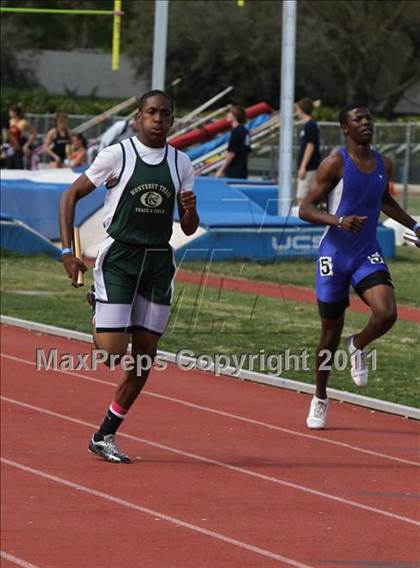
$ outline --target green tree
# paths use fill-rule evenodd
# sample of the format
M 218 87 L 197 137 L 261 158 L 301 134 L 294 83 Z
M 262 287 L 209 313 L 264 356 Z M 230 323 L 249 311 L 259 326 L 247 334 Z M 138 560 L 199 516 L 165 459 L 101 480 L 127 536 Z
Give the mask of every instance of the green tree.
M 420 3 L 412 0 L 326 1 L 301 0 L 299 4 L 297 64 L 297 92 L 312 94 L 331 105 L 340 105 L 357 100 L 364 101 L 376 108 L 381 108 L 385 114 L 391 114 L 398 100 L 406 89 L 420 80 Z
M 11 22 L 6 26 L 2 26 L 1 35 L 1 43 L 0 58 L 2 87 L 9 86 L 13 86 L 16 88 L 30 88 L 36 85 L 37 81 L 34 72 L 29 68 L 28 61 L 25 65 L 19 58 L 19 54 L 20 50 L 25 48 L 28 44 L 28 34 L 26 30 L 17 26 L 15 22 Z
M 78 48 L 93 48 L 110 50 L 112 33 L 112 17 L 102 15 L 98 16 L 49 14 L 16 13 L 2 13 L 2 30 L 7 30 L 10 25 L 25 32 L 25 48 L 30 49 L 43 49 L 70 50 Z M 113 0 L 42 0 L 1 0 L 1 7 L 66 9 L 67 10 L 77 9 L 86 10 L 90 9 L 107 10 L 113 10 Z
M 309 96 L 322 99 L 324 104 L 339 106 L 356 99 L 362 100 L 390 115 L 398 100 L 408 87 L 420 80 L 420 2 L 411 0 L 298 0 L 296 56 L 296 97 Z M 170 2 L 167 65 L 167 85 L 182 106 L 196 105 L 231 83 L 235 88 L 232 98 L 246 104 L 265 99 L 276 107 L 279 100 L 282 1 L 278 0 L 246 0 L 244 7 L 239 9 L 235 0 L 222 0 L 211 2 L 177 0 Z M 132 12 L 125 24 L 126 49 L 143 75 L 150 76 L 152 57 L 154 2 L 138 0 L 131 5 Z M 177 86 L 169 87 L 176 78 L 181 80 Z
M 32 67 L 27 62 L 22 63 L 20 55 L 22 50 L 30 52 L 34 55 L 41 49 L 66 50 L 85 48 L 92 48 L 110 50 L 112 34 L 112 18 L 105 16 L 68 15 L 52 14 L 11 13 L 2 13 L 1 18 L 1 53 L 2 85 L 6 87 L 21 88 L 36 86 L 36 77 Z M 113 0 L 44 0 L 41 7 L 39 0 L 22 0 L 18 2 L 10 0 L 1 0 L 1 7 L 69 9 L 113 9 Z
M 231 84 L 236 88 L 232 95 L 235 101 L 250 104 L 260 100 L 267 100 L 278 105 L 280 58 L 281 2 L 277 0 L 247 0 L 243 8 L 238 7 L 236 0 L 220 0 L 216 2 L 179 0 L 170 3 L 166 80 L 169 89 L 181 106 L 194 106 Z M 141 73 L 149 77 L 152 64 L 152 52 L 154 17 L 154 2 L 138 1 L 133 4 L 133 13 L 124 28 L 125 47 Z M 179 83 L 172 87 L 171 83 L 178 79 Z
M 307 96 L 321 99 L 325 105 L 340 106 L 352 100 L 360 99 L 390 115 L 399 99 L 406 89 L 420 80 L 420 2 L 416 0 L 298 0 L 296 56 L 296 98 Z M 237 0 L 170 0 L 166 79 L 167 88 L 175 96 L 178 105 L 184 108 L 195 106 L 229 85 L 235 86 L 230 99 L 246 105 L 264 99 L 276 107 L 279 103 L 282 0 L 245 0 L 244 7 L 238 7 Z M 111 47 L 112 18 L 104 16 L 74 16 L 19 14 L 2 14 L 2 60 L 3 84 L 9 86 L 23 86 L 31 83 L 30 72 L 20 67 L 20 50 L 93 48 L 109 51 Z M 153 50 L 154 0 L 123 0 L 124 14 L 121 31 L 122 53 L 129 55 L 139 74 L 147 78 L 151 76 Z M 42 7 L 113 9 L 113 0 L 43 0 Z M 40 5 L 39 0 L 0 0 L 2 6 L 36 7 Z

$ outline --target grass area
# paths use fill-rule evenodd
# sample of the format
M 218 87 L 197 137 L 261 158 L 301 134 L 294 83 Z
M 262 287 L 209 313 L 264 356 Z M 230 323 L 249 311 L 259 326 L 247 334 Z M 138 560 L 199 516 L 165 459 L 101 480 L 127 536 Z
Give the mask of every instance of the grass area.
M 212 289 L 201 289 L 197 286 L 178 284 L 168 329 L 160 344 L 161 349 L 172 351 L 188 349 L 198 356 L 202 354 L 227 353 L 265 355 L 275 355 L 285 355 L 284 350 L 289 349 L 291 354 L 299 355 L 303 349 L 308 351 L 308 370 L 282 370 L 282 376 L 307 382 L 313 382 L 313 354 L 318 338 L 319 326 L 316 306 Z M 22 257 L 14 255 L 3 255 L 1 261 L 2 313 L 13 316 L 86 332 L 90 332 L 90 312 L 85 300 L 86 288 L 76 289 L 71 287 L 60 263 L 45 257 Z M 420 326 L 413 323 L 399 321 L 389 333 L 375 343 L 377 354 L 377 371 L 372 371 L 368 388 L 362 391 L 364 395 L 415 406 L 420 405 L 420 371 L 415 353 L 420 341 Z M 283 266 L 282 281 L 287 276 L 294 283 L 302 284 L 302 277 L 310 279 L 311 263 L 287 263 L 288 267 Z M 360 393 L 352 384 L 348 371 L 333 371 L 330 383 L 331 387 Z M 357 331 L 366 320 L 366 315 L 348 312 L 345 329 L 345 336 Z M 278 270 L 278 265 L 261 267 L 265 270 L 262 279 L 270 280 L 269 275 Z M 397 261 L 410 268 L 415 261 L 404 254 L 402 259 Z M 249 274 L 261 275 L 258 267 L 254 265 Z M 253 370 L 262 370 L 257 357 Z M 91 271 L 86 276 L 86 284 L 90 285 L 91 277 Z
M 406 209 L 409 213 L 411 215 L 420 215 L 420 195 L 416 194 L 413 192 L 409 192 L 408 195 L 407 205 L 407 209 Z M 398 195 L 397 200 L 403 208 L 403 195 Z
M 285 261 L 281 260 L 276 263 L 267 263 L 243 261 L 231 262 L 215 262 L 209 267 L 202 262 L 184 262 L 181 268 L 197 272 L 208 270 L 212 274 L 233 277 L 237 277 L 254 280 L 271 282 L 314 288 L 314 272 L 315 262 L 297 259 Z M 388 262 L 394 283 L 398 302 L 420 307 L 419 282 L 419 274 L 420 251 L 412 247 L 399 247 L 396 259 Z

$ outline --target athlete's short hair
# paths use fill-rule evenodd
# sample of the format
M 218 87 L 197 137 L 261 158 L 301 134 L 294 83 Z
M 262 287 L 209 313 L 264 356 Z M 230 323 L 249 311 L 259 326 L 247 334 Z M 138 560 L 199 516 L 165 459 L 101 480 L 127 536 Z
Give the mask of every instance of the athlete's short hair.
M 174 111 L 174 102 L 170 95 L 167 93 L 161 90 L 157 89 L 153 89 L 153 90 L 148 91 L 141 96 L 138 103 L 138 111 L 142 111 L 145 104 L 148 99 L 154 96 L 161 96 L 165 98 L 170 104 L 171 110 L 172 115 Z
M 313 101 L 308 98 L 304 98 L 297 101 L 296 105 L 299 107 L 302 112 L 310 116 L 312 115 L 314 107 Z
M 351 103 L 345 106 L 340 112 L 338 118 L 340 125 L 340 126 L 344 126 L 347 122 L 348 117 L 348 113 L 352 111 L 357 108 L 370 108 L 363 102 L 357 102 L 355 103 Z
M 241 106 L 237 105 L 233 105 L 229 108 L 229 112 L 231 112 L 239 124 L 245 124 L 247 121 L 247 117 L 245 108 Z

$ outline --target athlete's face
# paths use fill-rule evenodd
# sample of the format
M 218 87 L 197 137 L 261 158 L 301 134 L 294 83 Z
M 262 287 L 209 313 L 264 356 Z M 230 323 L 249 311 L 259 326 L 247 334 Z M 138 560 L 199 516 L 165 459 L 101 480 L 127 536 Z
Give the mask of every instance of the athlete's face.
M 351 138 L 355 143 L 362 145 L 367 145 L 371 143 L 373 135 L 373 121 L 372 116 L 368 108 L 363 107 L 359 107 L 352 110 L 347 113 L 347 122 L 342 128 L 343 132 Z
M 173 116 L 170 102 L 164 97 L 160 95 L 156 95 L 148 98 L 144 104 L 142 109 L 136 116 L 136 128 L 140 139 L 146 146 L 153 147 L 162 147 L 165 145 L 167 136 L 170 128 L 173 122 Z

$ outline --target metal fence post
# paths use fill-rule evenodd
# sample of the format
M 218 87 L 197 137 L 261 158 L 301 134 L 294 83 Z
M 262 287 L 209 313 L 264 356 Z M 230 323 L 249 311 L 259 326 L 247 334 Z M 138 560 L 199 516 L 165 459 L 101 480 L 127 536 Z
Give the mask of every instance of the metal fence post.
M 411 130 L 412 124 L 407 122 L 406 129 L 405 146 L 406 146 L 405 150 L 405 154 L 403 176 L 403 208 L 407 210 L 408 204 L 409 179 L 410 169 L 410 161 L 411 139 Z

